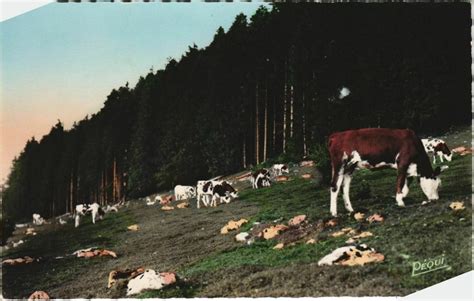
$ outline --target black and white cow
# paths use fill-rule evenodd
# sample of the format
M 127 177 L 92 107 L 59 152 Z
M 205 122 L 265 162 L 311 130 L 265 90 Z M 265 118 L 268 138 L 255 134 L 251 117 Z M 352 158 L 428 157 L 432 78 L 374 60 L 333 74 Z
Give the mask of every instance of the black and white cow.
M 233 199 L 238 198 L 238 193 L 228 182 L 224 181 L 219 184 L 213 186 L 212 191 L 212 195 L 213 193 L 212 199 L 211 206 L 216 207 L 217 205 L 217 201 L 219 201 L 219 203 L 230 203 Z
M 433 164 L 437 163 L 436 162 L 436 156 L 438 156 L 440 161 L 444 162 L 443 158 L 450 162 L 452 159 L 452 154 L 444 140 L 435 138 L 436 139 L 421 139 L 422 142 L 424 147 L 427 154 L 432 154 L 433 156 Z
M 270 175 L 270 171 L 266 169 L 260 169 L 253 173 L 251 177 L 252 188 L 257 189 L 264 187 L 268 187 L 271 186 Z
M 105 214 L 104 210 L 102 209 L 98 203 L 95 203 L 91 204 L 84 204 L 76 205 L 75 212 L 75 227 L 77 228 L 80 224 L 81 216 L 85 216 L 88 212 L 91 212 L 93 225 L 95 222 L 97 217 L 100 220 L 102 220 Z
M 348 211 L 353 211 L 349 196 L 349 190 L 353 172 L 357 169 L 374 169 L 388 167 L 397 169 L 398 173 L 396 188 L 396 201 L 399 206 L 404 206 L 403 198 L 407 196 L 409 189 L 407 183 L 407 177 L 420 177 L 420 185 L 429 202 L 439 198 L 438 191 L 441 181 L 439 175 L 442 170 L 438 167 L 434 170 L 420 140 L 412 130 L 404 129 L 390 129 L 369 128 L 335 133 L 330 135 L 328 145 L 332 167 L 332 171 L 330 211 L 333 216 L 337 216 L 337 197 L 342 184 L 344 204 Z
M 232 199 L 238 198 L 238 194 L 236 190 L 226 181 L 220 181 L 210 180 L 206 181 L 204 180 L 202 181 L 198 181 L 196 190 L 197 192 L 197 208 L 200 208 L 200 203 L 202 202 L 204 206 L 217 206 L 217 202 L 222 203 L 229 203 Z

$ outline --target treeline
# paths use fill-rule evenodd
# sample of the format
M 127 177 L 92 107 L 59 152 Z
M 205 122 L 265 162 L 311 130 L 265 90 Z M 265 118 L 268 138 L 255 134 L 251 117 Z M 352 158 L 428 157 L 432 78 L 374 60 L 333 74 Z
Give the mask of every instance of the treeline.
M 73 210 L 75 204 L 85 202 L 113 203 L 123 199 L 143 196 L 181 184 L 192 184 L 197 180 L 234 172 L 273 159 L 293 161 L 306 157 L 318 157 L 330 132 L 352 128 L 369 127 L 411 128 L 423 132 L 431 132 L 447 128 L 452 125 L 470 123 L 470 4 L 442 5 L 295 5 L 274 4 L 271 10 L 262 7 L 249 19 L 244 15 L 238 15 L 229 30 L 218 29 L 211 44 L 202 49 L 193 44 L 179 60 L 170 59 L 164 70 L 151 71 L 132 88 L 126 85 L 112 91 L 99 112 L 76 123 L 67 131 L 59 121 L 40 141 L 32 138 L 14 161 L 3 196 L 4 216 L 15 221 L 29 217 L 35 212 L 47 217 Z

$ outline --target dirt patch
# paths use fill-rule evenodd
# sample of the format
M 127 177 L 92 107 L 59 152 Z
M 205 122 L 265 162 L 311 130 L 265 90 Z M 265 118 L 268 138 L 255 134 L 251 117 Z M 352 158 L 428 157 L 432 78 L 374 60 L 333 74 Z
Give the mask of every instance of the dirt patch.
M 191 202 L 190 208 L 186 210 L 175 210 L 171 212 L 163 212 L 156 206 L 151 207 L 141 203 L 133 203 L 127 210 L 134 216 L 140 227 L 140 231 L 134 232 L 124 232 L 119 236 L 122 243 L 113 248 L 118 254 L 118 259 L 108 260 L 94 260 L 94 264 L 87 268 L 79 269 L 74 279 L 64 281 L 60 286 L 46 288 L 52 297 L 59 298 L 114 298 L 125 297 L 125 287 L 107 290 L 108 275 L 111 270 L 133 268 L 141 266 L 158 271 L 177 271 L 182 267 L 198 261 L 214 253 L 218 253 L 236 247 L 235 242 L 228 237 L 219 234 L 221 226 L 231 219 L 237 219 L 241 217 L 248 217 L 256 214 L 257 206 L 237 200 L 231 203 L 213 208 L 197 209 L 195 202 Z M 91 283 L 96 283 L 95 287 L 91 287 Z M 16 297 L 22 297 L 15 294 Z

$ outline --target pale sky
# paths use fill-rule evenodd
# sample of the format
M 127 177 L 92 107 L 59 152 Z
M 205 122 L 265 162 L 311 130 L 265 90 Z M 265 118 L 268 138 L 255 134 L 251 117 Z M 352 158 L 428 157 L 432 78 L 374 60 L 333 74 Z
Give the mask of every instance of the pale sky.
M 157 70 L 165 66 L 168 57 L 180 58 L 189 45 L 196 44 L 199 48 L 209 45 L 219 25 L 227 30 L 238 13 L 242 12 L 250 17 L 263 2 L 239 3 L 157 3 L 129 4 L 115 3 L 91 3 L 69 4 L 53 3 L 0 23 L 0 117 L 0 184 L 4 181 L 10 169 L 13 158 L 21 152 L 27 140 L 34 135 L 38 141 L 60 119 L 68 129 L 73 122 L 98 111 L 112 89 L 122 86 L 128 81 L 133 88 L 140 75 L 146 75 L 151 67 Z

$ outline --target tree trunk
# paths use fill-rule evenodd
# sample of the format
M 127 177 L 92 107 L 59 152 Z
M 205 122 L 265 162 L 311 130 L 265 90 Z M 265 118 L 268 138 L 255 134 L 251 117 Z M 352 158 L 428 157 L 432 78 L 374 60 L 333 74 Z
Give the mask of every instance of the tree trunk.
M 70 190 L 69 205 L 68 212 L 73 212 L 73 207 L 74 189 L 74 182 L 73 172 L 71 172 Z
M 285 68 L 284 87 L 283 106 L 283 132 L 282 147 L 283 153 L 286 153 L 286 137 L 287 117 L 287 78 L 286 61 L 285 63 Z
M 266 84 L 265 89 L 265 99 L 264 118 L 264 139 L 263 144 L 264 142 L 263 149 L 263 161 L 266 161 L 267 159 L 267 148 L 268 132 L 267 134 L 268 128 L 268 88 Z
M 242 152 L 243 158 L 242 160 L 243 164 L 243 165 L 244 170 L 247 166 L 246 153 L 246 139 L 244 135 L 243 142 Z
M 294 118 L 294 87 L 292 84 L 290 87 L 290 138 L 294 137 L 293 136 Z
M 303 90 L 302 99 L 302 110 L 303 108 L 302 115 L 302 125 L 303 143 L 303 152 L 304 156 L 307 156 L 307 152 L 306 135 L 306 122 L 305 102 L 305 95 Z
M 116 158 L 114 158 L 113 165 L 113 175 L 112 192 L 112 202 L 116 202 L 116 181 L 117 183 L 116 175 L 117 177 L 116 170 Z
M 256 152 L 255 156 L 256 160 L 256 164 L 259 164 L 260 162 L 259 151 L 260 151 L 259 146 L 260 139 L 259 132 L 260 123 L 259 122 L 259 104 L 258 99 L 259 101 L 258 94 L 259 94 L 258 87 L 258 82 L 256 85 L 256 94 L 255 98 L 256 108 L 256 113 L 255 117 L 256 119 L 256 123 L 255 127 L 256 127 L 255 143 L 256 149 L 255 147 Z
M 272 148 L 273 156 L 276 152 L 276 101 L 274 96 L 273 98 L 273 121 L 272 138 Z

